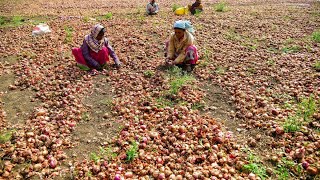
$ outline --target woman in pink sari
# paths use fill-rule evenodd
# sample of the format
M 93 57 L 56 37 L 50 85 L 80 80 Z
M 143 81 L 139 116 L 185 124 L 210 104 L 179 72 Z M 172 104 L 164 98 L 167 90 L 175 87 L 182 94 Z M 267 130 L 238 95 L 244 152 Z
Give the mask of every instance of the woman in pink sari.
M 95 25 L 91 31 L 91 33 L 85 36 L 82 46 L 79 48 L 74 48 L 72 49 L 72 53 L 77 61 L 77 65 L 83 70 L 92 70 L 90 69 L 102 70 L 104 66 L 105 66 L 107 61 L 109 61 L 109 55 L 112 57 L 117 67 L 120 67 L 121 63 L 118 58 L 113 49 L 109 43 L 108 38 L 104 37 L 105 29 L 102 25 L 98 24 L 96 25 Z

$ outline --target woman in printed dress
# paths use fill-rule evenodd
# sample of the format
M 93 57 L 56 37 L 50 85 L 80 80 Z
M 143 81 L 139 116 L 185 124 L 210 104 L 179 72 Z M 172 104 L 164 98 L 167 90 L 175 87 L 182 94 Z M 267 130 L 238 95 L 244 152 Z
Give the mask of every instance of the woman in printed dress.
M 158 5 L 155 1 L 156 0 L 150 0 L 150 1 L 147 5 L 146 10 L 148 15 L 155 15 L 157 14 L 159 10 L 159 6 Z
M 182 68 L 183 70 L 192 71 L 196 65 L 198 60 L 198 54 L 196 46 L 194 45 L 195 41 L 193 35 L 194 31 L 193 27 L 189 21 L 179 20 L 174 23 L 174 33 L 171 34 L 169 40 L 166 44 L 166 60 L 167 64 L 171 65 L 175 65 Z
M 191 5 L 192 6 L 188 5 L 189 11 L 192 12 L 190 13 L 194 15 L 195 14 L 198 12 L 202 12 L 203 10 L 203 6 L 201 2 L 201 0 L 197 0 Z
M 102 70 L 103 68 L 109 60 L 109 55 L 113 58 L 114 62 L 117 67 L 120 67 L 121 63 L 118 58 L 106 37 L 104 37 L 105 29 L 102 25 L 98 24 L 92 28 L 91 33 L 85 36 L 84 39 L 83 43 L 80 48 L 74 48 L 72 49 L 72 53 L 74 56 L 79 67 L 84 70 L 90 70 L 94 69 L 98 70 Z

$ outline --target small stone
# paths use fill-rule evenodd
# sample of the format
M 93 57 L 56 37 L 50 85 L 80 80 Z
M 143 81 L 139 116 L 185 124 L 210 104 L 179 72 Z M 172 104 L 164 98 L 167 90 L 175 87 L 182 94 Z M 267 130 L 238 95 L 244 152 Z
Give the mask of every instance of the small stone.
M 210 109 L 208 110 L 217 110 L 218 108 L 214 106 L 212 106 L 208 108 Z
M 17 88 L 17 86 L 13 85 L 9 85 L 8 89 L 9 87 L 9 90 L 16 90 Z
M 103 116 L 104 120 L 105 119 L 109 118 L 109 113 L 105 113 Z
M 104 134 L 101 132 L 97 132 L 98 135 L 101 136 Z
M 107 143 L 109 142 L 103 142 L 102 145 L 104 145 L 104 146 L 109 144 Z

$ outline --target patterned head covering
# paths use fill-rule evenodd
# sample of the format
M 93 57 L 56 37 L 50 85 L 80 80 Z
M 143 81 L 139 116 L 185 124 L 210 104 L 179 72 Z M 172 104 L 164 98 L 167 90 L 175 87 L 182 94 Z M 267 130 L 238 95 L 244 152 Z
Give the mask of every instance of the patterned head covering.
M 194 33 L 195 30 L 194 30 L 192 25 L 190 21 L 183 20 L 179 20 L 174 23 L 174 28 L 177 28 L 186 30 L 191 33 Z
M 90 34 L 89 34 L 85 36 L 85 40 L 88 45 L 92 51 L 96 52 L 96 53 L 101 50 L 104 44 L 104 37 L 102 40 L 98 40 L 96 39 L 101 30 L 103 30 L 104 33 L 105 31 L 105 30 L 103 26 L 99 24 L 96 24 L 92 29 Z

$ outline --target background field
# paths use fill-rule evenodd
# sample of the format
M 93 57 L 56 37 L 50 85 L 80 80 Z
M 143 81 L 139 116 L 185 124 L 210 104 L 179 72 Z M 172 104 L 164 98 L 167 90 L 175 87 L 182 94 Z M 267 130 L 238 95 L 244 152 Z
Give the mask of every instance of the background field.
M 178 1 L 160 0 L 160 13 L 155 16 L 145 16 L 146 1 L 138 0 L 117 1 L 113 0 L 71 1 L 18 0 L 8 1 L 0 0 L 0 99 L 0 174 L 1 178 L 34 179 L 48 178 L 63 179 L 120 179 L 124 177 L 128 179 L 207 179 L 319 179 L 320 161 L 320 112 L 319 108 L 320 78 L 320 3 L 316 1 L 256 1 L 252 0 L 230 1 L 203 1 L 205 12 L 194 15 L 177 16 L 171 11 L 174 7 L 185 6 L 193 1 Z M 112 60 L 104 72 L 83 72 L 76 67 L 71 48 L 80 46 L 84 37 L 96 23 L 102 23 L 107 29 L 106 35 L 124 65 L 119 69 L 114 68 Z M 164 44 L 172 31 L 173 22 L 180 19 L 190 20 L 195 28 L 196 44 L 199 50 L 200 62 L 192 74 L 186 74 L 177 68 L 164 66 Z M 47 23 L 53 32 L 40 36 L 31 36 L 32 29 L 39 23 Z

